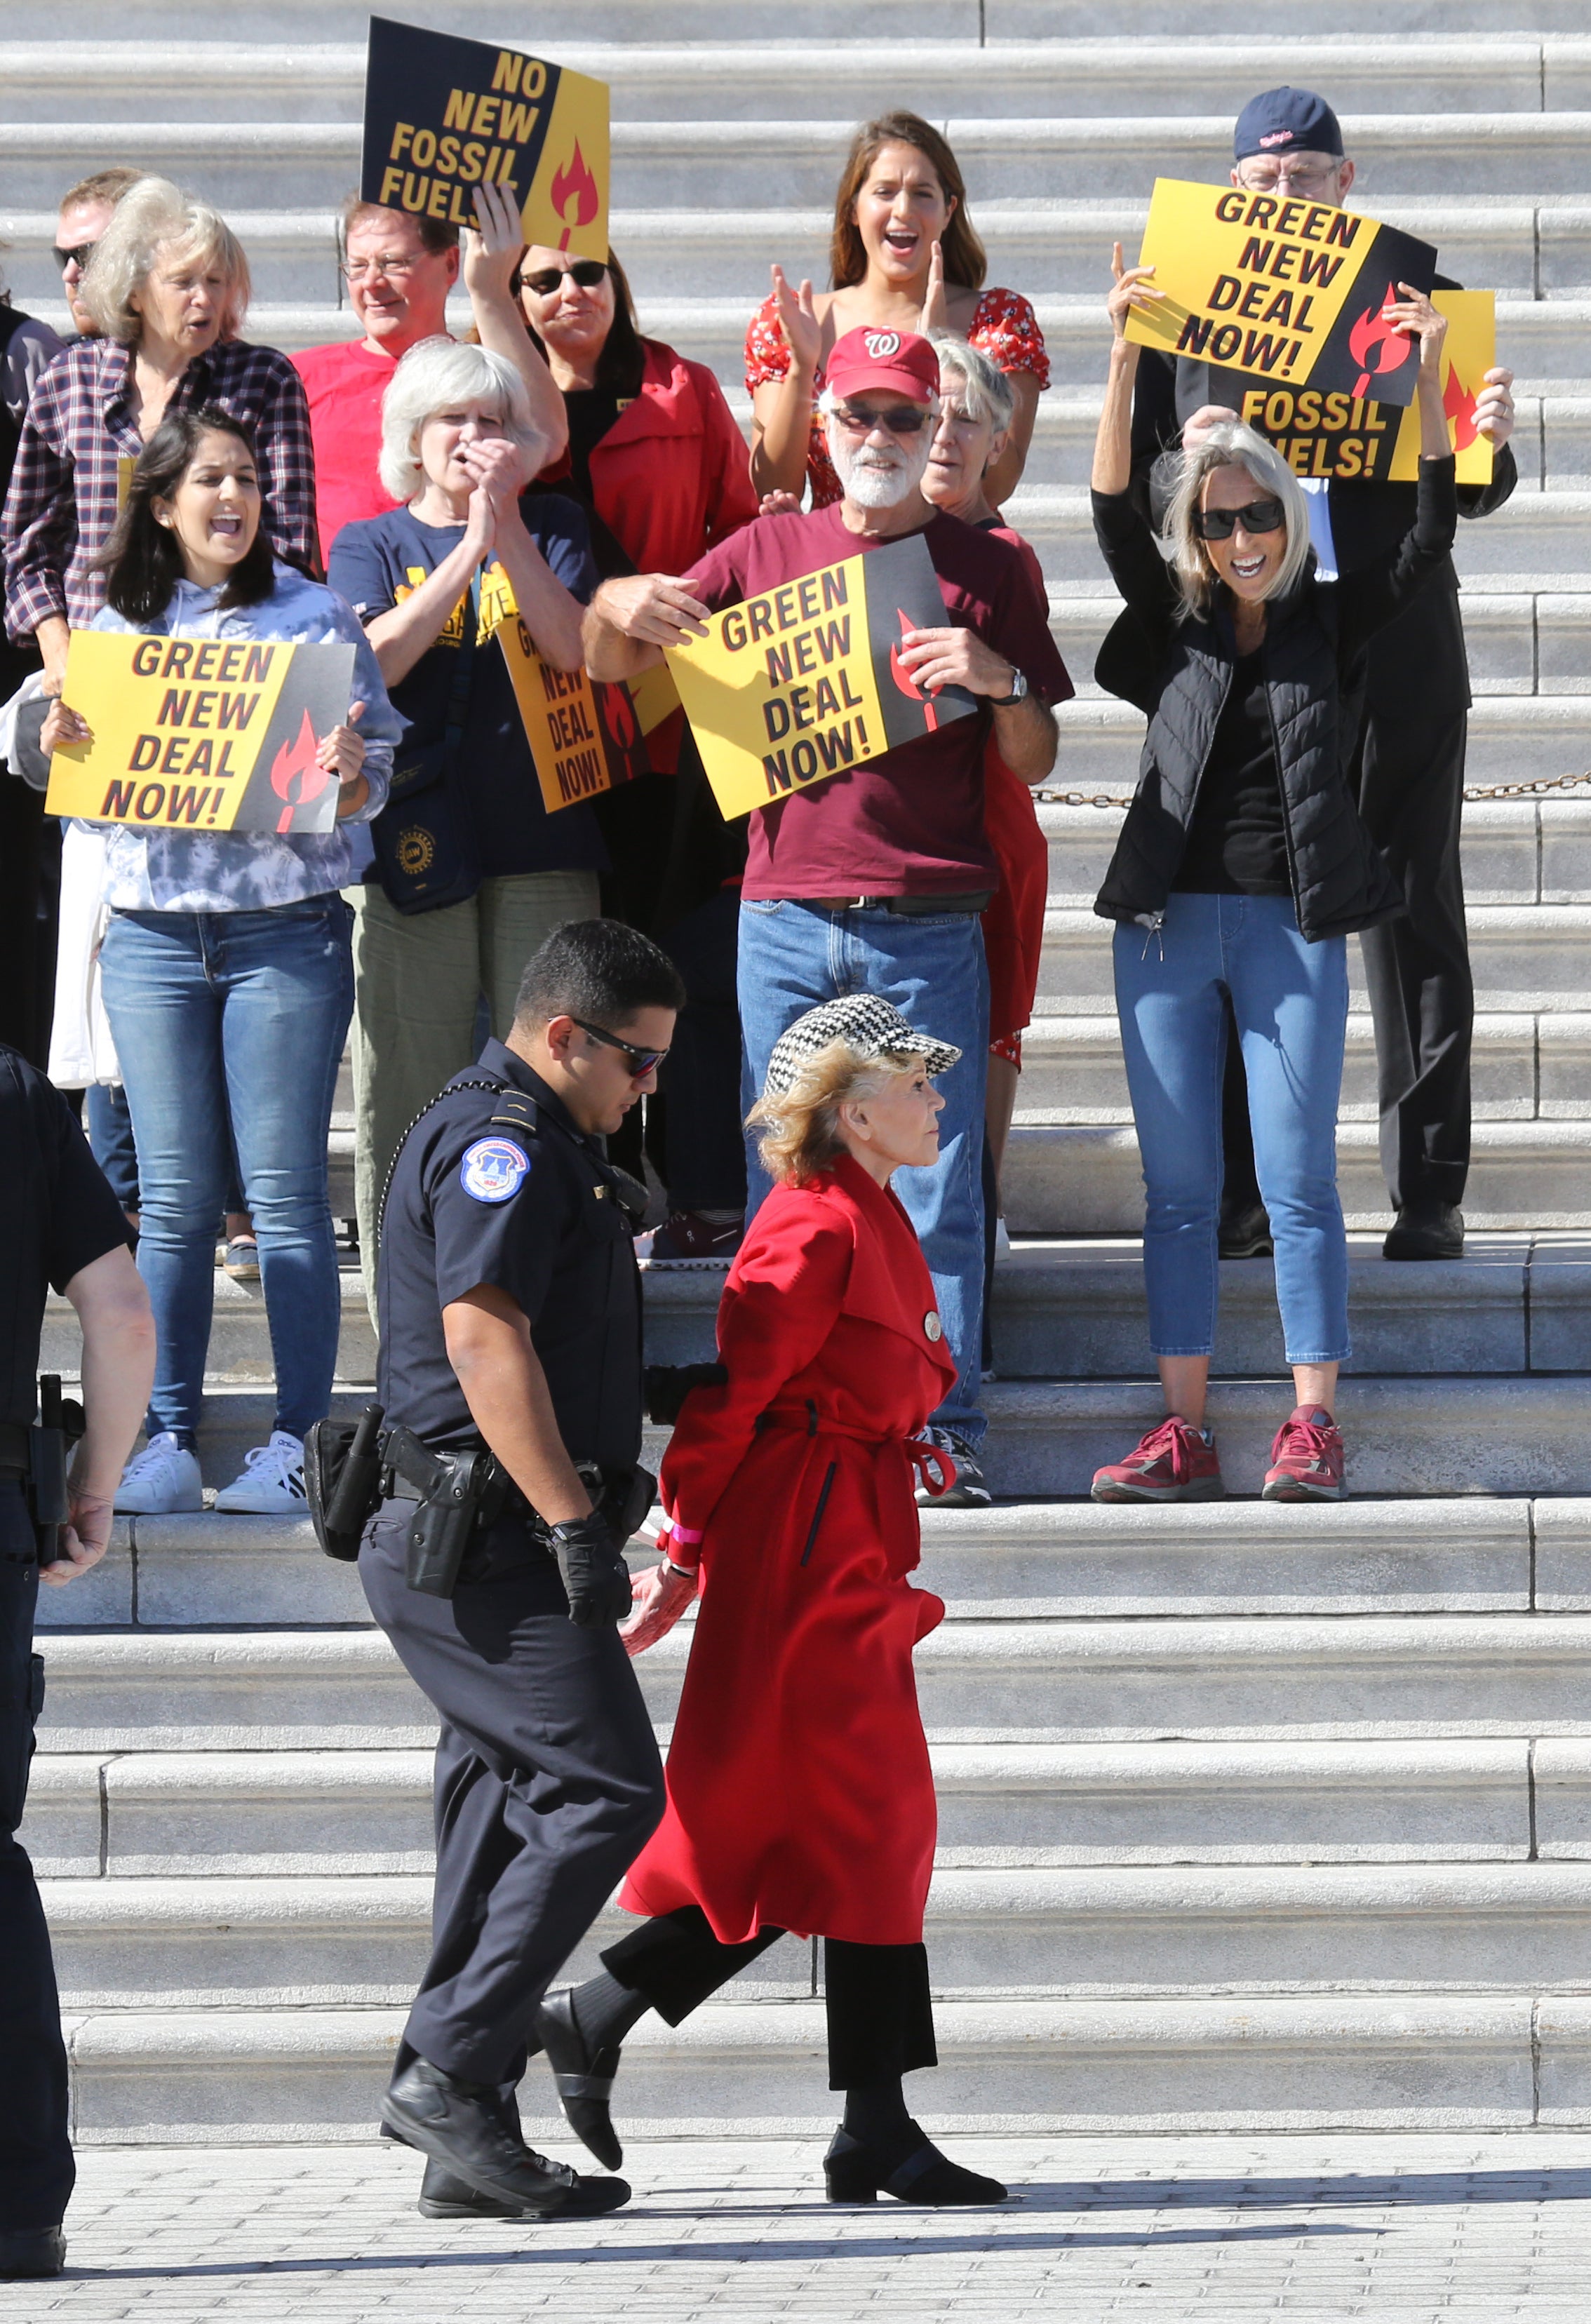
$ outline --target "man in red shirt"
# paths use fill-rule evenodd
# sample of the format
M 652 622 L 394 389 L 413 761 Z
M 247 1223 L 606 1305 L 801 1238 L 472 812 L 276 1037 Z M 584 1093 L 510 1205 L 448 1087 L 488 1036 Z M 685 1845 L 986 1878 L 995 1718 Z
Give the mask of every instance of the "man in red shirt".
M 957 1501 L 978 1505 L 991 1499 L 976 1456 L 986 1425 L 979 1400 L 984 1267 L 982 1145 L 987 1041 L 987 981 L 979 918 L 999 875 L 984 832 L 983 755 L 992 732 L 1004 761 L 1031 785 L 1050 775 L 1058 745 L 1052 706 L 1073 692 L 1019 553 L 1008 543 L 935 510 L 920 493 L 939 401 L 938 355 L 920 336 L 863 327 L 836 342 L 823 401 L 828 447 L 845 496 L 821 511 L 760 518 L 710 551 L 683 578 L 647 574 L 607 581 L 592 600 L 585 632 L 592 674 L 614 680 L 639 673 L 715 612 L 885 542 L 920 534 L 939 579 L 948 625 L 910 632 L 898 659 L 929 693 L 953 685 L 981 697 L 977 710 L 752 814 L 740 924 L 738 982 L 748 1105 L 760 1090 L 774 1042 L 808 1009 L 856 990 L 880 992 L 913 1022 L 929 1019 L 962 1056 L 944 1077 L 939 1166 L 902 1175 L 898 1190 L 923 1244 L 939 1305 L 931 1321 L 957 1360 L 957 1379 L 930 1431 L 957 1462 Z M 753 1157 L 750 1208 L 768 1188 Z
M 321 559 L 328 564 L 332 543 L 345 524 L 384 513 L 395 505 L 378 480 L 382 399 L 400 356 L 427 337 L 448 336 L 446 301 L 461 272 L 458 229 L 430 218 L 365 202 L 355 196 L 346 204 L 340 226 L 341 269 L 364 338 L 304 349 L 292 357 L 307 392 L 315 457 Z M 518 210 L 510 196 L 494 183 L 474 189 L 481 231 L 465 229 L 463 274 L 480 344 L 509 358 L 527 383 L 536 420 L 559 456 L 567 442 L 568 424 L 563 400 L 527 332 L 510 287 L 523 244 Z

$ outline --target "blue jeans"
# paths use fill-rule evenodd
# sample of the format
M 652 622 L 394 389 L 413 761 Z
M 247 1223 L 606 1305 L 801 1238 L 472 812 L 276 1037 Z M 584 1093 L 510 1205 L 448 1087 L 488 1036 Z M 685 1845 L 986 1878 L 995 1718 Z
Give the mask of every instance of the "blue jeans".
M 275 1426 L 299 1436 L 328 1409 L 341 1314 L 338 1273 L 328 1194 L 327 1140 L 336 1075 L 352 1011 L 351 913 L 337 894 L 264 909 L 230 913 L 113 912 L 102 953 L 103 995 L 123 1073 L 137 1148 L 142 1223 L 138 1257 L 157 1323 L 157 1368 L 147 1426 L 191 1443 L 199 1416 L 213 1297 L 214 1237 L 230 1177 L 233 1139 L 257 1240 L 277 1387 Z
M 956 1387 L 931 1418 L 977 1446 L 987 1429 L 979 1397 L 984 1296 L 984 1204 L 981 1172 L 987 1056 L 988 985 L 980 920 L 973 915 L 907 916 L 874 907 L 835 913 L 798 900 L 745 900 L 740 909 L 738 984 L 745 1059 L 743 1091 L 746 1111 L 760 1093 L 772 1047 L 788 1026 L 812 1006 L 855 991 L 870 991 L 886 999 L 923 1032 L 962 1048 L 962 1058 L 937 1084 L 947 1101 L 939 1119 L 940 1160 L 932 1169 L 900 1171 L 893 1184 L 922 1243 L 948 1349 L 958 1365 Z M 748 1217 L 770 1189 L 753 1145 L 748 1150 Z
M 91 1150 L 125 1210 L 135 1213 L 140 1210 L 137 1156 L 125 1087 L 120 1083 L 90 1084 L 86 1093 L 85 1120 Z M 228 1216 L 245 1212 L 240 1175 L 233 1154 L 224 1209 Z
M 1346 939 L 1305 942 L 1289 898 L 1172 893 L 1159 934 L 1123 923 L 1115 931 L 1115 977 L 1122 1040 L 1147 1194 L 1144 1263 L 1152 1352 L 1157 1356 L 1199 1356 L 1213 1352 L 1217 1298 L 1217 1223 L 1222 1182 L 1221 1095 L 1225 1057 L 1225 996 L 1230 995 L 1245 1067 L 1258 1180 L 1274 1234 L 1276 1289 L 1289 1364 L 1337 1362 L 1348 1355 L 1346 1240 L 1337 1186 L 1336 1132 L 1347 1011 Z

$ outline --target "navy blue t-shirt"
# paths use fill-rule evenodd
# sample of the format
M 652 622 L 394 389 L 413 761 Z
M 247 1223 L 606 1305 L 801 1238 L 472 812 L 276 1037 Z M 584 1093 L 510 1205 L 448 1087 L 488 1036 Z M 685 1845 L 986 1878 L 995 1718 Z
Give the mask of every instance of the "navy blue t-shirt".
M 584 802 L 548 816 L 507 667 L 494 631 L 513 602 L 507 576 L 494 556 L 480 571 L 480 622 L 459 765 L 486 877 L 566 870 L 606 870 L 608 861 L 592 808 Z M 344 526 L 332 547 L 328 579 L 367 625 L 410 595 L 457 549 L 465 527 L 422 524 L 406 507 Z M 522 520 L 555 576 L 584 604 L 601 578 L 590 550 L 585 515 L 575 503 L 557 494 L 537 493 L 521 500 Z M 402 680 L 390 688 L 391 701 L 411 724 L 410 742 L 439 742 L 444 734 L 467 597 L 462 600 L 437 641 Z

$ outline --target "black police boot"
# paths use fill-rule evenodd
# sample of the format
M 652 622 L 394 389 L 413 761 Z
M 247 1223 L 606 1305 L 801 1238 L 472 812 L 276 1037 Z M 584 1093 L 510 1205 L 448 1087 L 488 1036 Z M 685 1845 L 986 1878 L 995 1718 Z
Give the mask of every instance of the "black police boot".
M 1463 1258 L 1466 1228 L 1461 1210 L 1454 1204 L 1429 1196 L 1404 1204 L 1398 1210 L 1394 1223 L 1383 1241 L 1383 1258 L 1395 1260 L 1423 1260 Z
M 65 2265 L 66 2247 L 62 2227 L 57 2225 L 40 2228 L 0 2231 L 0 2281 L 44 2279 L 60 2275 Z
M 615 2044 L 593 2048 L 581 2030 L 573 2006 L 574 1993 L 567 1989 L 546 1997 L 537 2015 L 533 2032 L 552 2069 L 557 2090 L 565 2118 L 589 2152 L 609 2169 L 615 2169 L 623 2161 L 622 2146 L 612 2122 L 609 2101 L 622 2052 Z M 648 2006 L 641 1997 L 635 1997 L 637 2016 Z
M 504 2121 L 496 2089 L 461 2081 L 417 2057 L 394 2080 L 382 2099 L 381 2117 L 407 2143 L 483 2194 L 541 2218 L 588 2216 L 614 2210 L 628 2200 L 632 2190 L 622 2179 L 582 2178 L 569 2166 L 541 2157 L 511 2134 Z
M 527 2216 L 523 2206 L 518 2202 L 511 2203 L 476 2189 L 434 2159 L 428 2159 L 417 2208 L 422 2217 L 442 2219 L 474 2218 L 495 2220 L 522 2218 Z

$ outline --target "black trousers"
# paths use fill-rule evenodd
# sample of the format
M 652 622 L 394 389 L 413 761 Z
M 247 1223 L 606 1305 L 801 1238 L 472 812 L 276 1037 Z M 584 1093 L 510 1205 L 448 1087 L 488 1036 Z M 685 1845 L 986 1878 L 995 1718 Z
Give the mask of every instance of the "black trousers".
M 574 1628 L 554 1559 L 513 1519 L 497 1526 L 471 1561 L 481 1570 L 444 1601 L 407 1589 L 402 1550 L 413 1505 L 393 1500 L 368 1528 L 359 1566 L 373 1614 L 443 1721 L 435 1758 L 436 1866 L 431 1957 L 409 2017 L 397 2069 L 416 2054 L 458 2079 L 513 2089 L 524 2071 L 533 2016 L 548 1987 L 660 1820 L 665 1797 L 659 1754 L 635 1676 L 615 1630 Z
M 23 1818 L 35 1720 L 42 1702 L 42 1665 L 31 1652 L 38 1579 L 33 1535 L 18 1480 L 0 1481 L 0 2073 L 5 2096 L 0 2107 L 0 2232 L 46 2227 L 60 2223 L 74 2187 L 75 2168 L 69 2136 L 68 2070 L 49 1935 L 30 1859 L 13 1836 Z
M 921 1944 L 873 1945 L 825 1938 L 824 1978 L 831 2089 L 843 2090 L 876 2084 L 938 2063 L 925 1950 Z M 733 1946 L 719 1941 L 700 1908 L 689 1906 L 647 1921 L 602 1954 L 603 1965 L 619 1984 L 644 1997 L 670 2025 L 678 2025 L 698 2006 L 787 1932 L 765 1924 L 752 1940 Z

